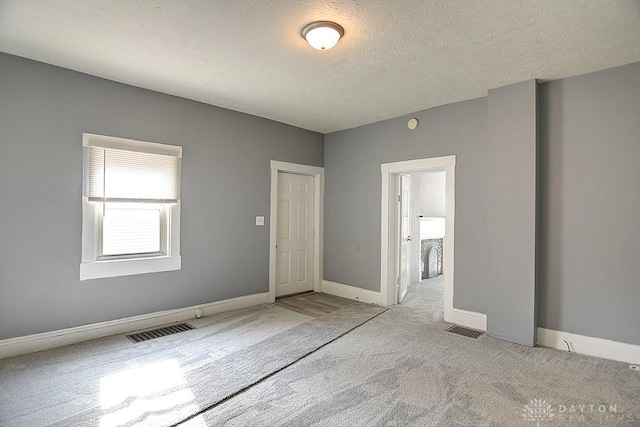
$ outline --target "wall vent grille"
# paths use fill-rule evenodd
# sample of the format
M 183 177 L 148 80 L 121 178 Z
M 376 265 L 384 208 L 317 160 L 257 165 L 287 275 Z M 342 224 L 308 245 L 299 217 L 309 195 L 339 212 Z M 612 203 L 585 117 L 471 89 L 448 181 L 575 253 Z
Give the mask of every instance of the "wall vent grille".
M 473 338 L 478 338 L 481 334 L 482 336 L 483 332 L 458 326 L 453 326 L 449 328 L 445 331 L 449 332 L 463 336 Z
M 126 335 L 129 340 L 135 343 L 178 333 L 193 329 L 196 329 L 188 323 L 181 323 L 174 325 L 168 326 L 146 331 L 140 332 L 134 334 Z

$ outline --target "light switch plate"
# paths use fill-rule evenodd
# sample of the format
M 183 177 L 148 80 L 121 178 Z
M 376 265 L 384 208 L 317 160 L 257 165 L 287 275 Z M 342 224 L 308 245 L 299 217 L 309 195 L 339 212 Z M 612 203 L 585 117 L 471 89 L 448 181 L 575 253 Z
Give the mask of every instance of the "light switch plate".
M 264 223 L 265 219 L 264 216 L 256 216 L 256 226 L 264 226 L 265 222 Z

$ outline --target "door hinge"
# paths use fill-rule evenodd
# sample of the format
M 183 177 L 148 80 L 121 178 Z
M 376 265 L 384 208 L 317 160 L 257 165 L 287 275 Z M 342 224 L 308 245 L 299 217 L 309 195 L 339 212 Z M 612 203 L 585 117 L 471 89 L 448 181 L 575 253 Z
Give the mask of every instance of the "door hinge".
M 397 284 L 396 285 L 398 289 L 400 286 L 400 279 L 398 276 L 397 280 Z
M 398 195 L 398 201 L 400 204 L 401 200 L 401 195 Z

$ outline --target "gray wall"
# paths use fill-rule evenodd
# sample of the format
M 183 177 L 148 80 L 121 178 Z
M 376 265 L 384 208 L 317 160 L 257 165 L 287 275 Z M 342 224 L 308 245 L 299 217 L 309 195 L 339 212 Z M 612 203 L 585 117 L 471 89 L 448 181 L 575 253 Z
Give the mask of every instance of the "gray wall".
M 537 161 L 536 207 L 531 206 L 531 179 L 526 179 L 527 227 L 531 230 L 531 216 L 536 214 L 536 322 L 541 327 L 640 345 L 640 335 L 636 327 L 640 322 L 640 148 L 640 62 L 604 71 L 543 84 L 538 87 L 537 130 L 537 153 L 527 144 L 528 158 L 521 159 L 530 172 L 532 163 Z M 449 105 L 325 136 L 325 279 L 377 291 L 380 280 L 380 221 L 381 163 L 456 154 L 456 230 L 454 307 L 487 313 L 492 299 L 507 299 L 504 294 L 491 294 L 488 283 L 493 278 L 488 266 L 487 247 L 489 236 L 487 219 L 489 190 L 488 157 L 502 154 L 489 151 L 487 139 L 488 114 L 487 97 Z M 531 260 L 529 232 L 524 243 L 529 249 L 517 262 L 526 264 L 529 278 Z M 420 126 L 414 133 L 406 129 L 406 120 L 412 116 L 420 118 Z M 508 196 L 516 203 L 520 189 L 510 188 Z M 508 323 L 518 314 L 501 320 Z
M 640 197 L 640 63 L 540 85 L 540 100 L 541 130 L 539 183 L 540 189 L 538 263 L 538 320 L 541 327 L 635 344 L 640 343 Z
M 486 312 L 486 297 L 485 204 L 484 200 L 486 167 L 486 98 L 481 98 L 427 110 L 407 116 L 384 121 L 353 129 L 325 135 L 325 210 L 324 279 L 376 291 L 380 290 L 380 259 L 381 163 L 456 154 L 457 158 L 456 173 L 456 229 L 454 306 L 481 312 Z M 415 131 L 407 130 L 408 117 L 417 117 L 421 122 Z
M 531 346 L 535 345 L 535 336 L 536 202 L 537 84 L 534 80 L 490 90 L 488 96 L 488 122 L 487 145 L 488 151 L 486 199 L 487 213 L 487 244 L 489 275 L 488 280 L 487 331 L 490 335 L 513 342 Z
M 266 291 L 268 287 L 268 228 L 255 228 L 254 215 L 269 215 L 269 159 L 323 165 L 323 136 L 266 120 L 132 87 L 0 53 L 0 339 L 108 320 Z M 640 337 L 634 326 L 640 324 L 640 196 L 640 63 L 540 85 L 539 91 L 537 313 L 540 327 L 638 344 Z M 454 306 L 486 313 L 491 296 L 488 291 L 487 226 L 487 98 L 482 98 L 419 112 L 420 126 L 413 132 L 406 129 L 407 116 L 325 136 L 325 279 L 373 290 L 380 290 L 380 163 L 456 154 L 456 260 Z M 181 271 L 79 282 L 82 160 L 81 135 L 84 131 L 184 146 L 183 172 L 182 245 L 183 267 Z
M 319 166 L 323 165 L 323 135 L 259 118 L 121 84 L 0 53 L 0 339 L 48 331 L 268 291 L 269 228 L 255 226 L 255 215 L 269 215 L 271 159 Z M 82 131 L 183 146 L 181 234 L 182 270 L 178 271 L 80 282 L 81 228 Z

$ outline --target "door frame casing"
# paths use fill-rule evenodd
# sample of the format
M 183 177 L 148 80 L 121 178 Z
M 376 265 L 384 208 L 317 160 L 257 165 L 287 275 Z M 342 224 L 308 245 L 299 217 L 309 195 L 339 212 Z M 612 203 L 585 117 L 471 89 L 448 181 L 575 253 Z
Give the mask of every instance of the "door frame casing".
M 314 220 L 313 229 L 314 233 L 313 258 L 313 289 L 316 293 L 321 291 L 323 260 L 322 254 L 323 248 L 323 217 L 324 167 L 311 166 L 271 160 L 271 183 L 270 206 L 270 219 L 269 217 L 270 231 L 269 262 L 269 287 L 268 298 L 270 302 L 274 302 L 276 297 L 277 250 L 276 246 L 277 242 L 278 206 L 278 172 L 297 174 L 314 177 L 314 207 L 313 212 Z
M 445 242 L 443 250 L 443 266 L 445 274 L 444 283 L 444 315 L 445 321 L 452 321 L 454 317 L 453 298 L 454 279 L 455 203 L 455 175 L 456 155 L 404 161 L 381 164 L 382 181 L 381 224 L 381 269 L 380 302 L 383 307 L 397 304 L 397 289 L 393 284 L 397 275 L 395 264 L 397 245 L 394 241 L 397 233 L 398 221 L 396 217 L 397 182 L 400 174 L 407 174 L 434 171 L 445 171 Z

